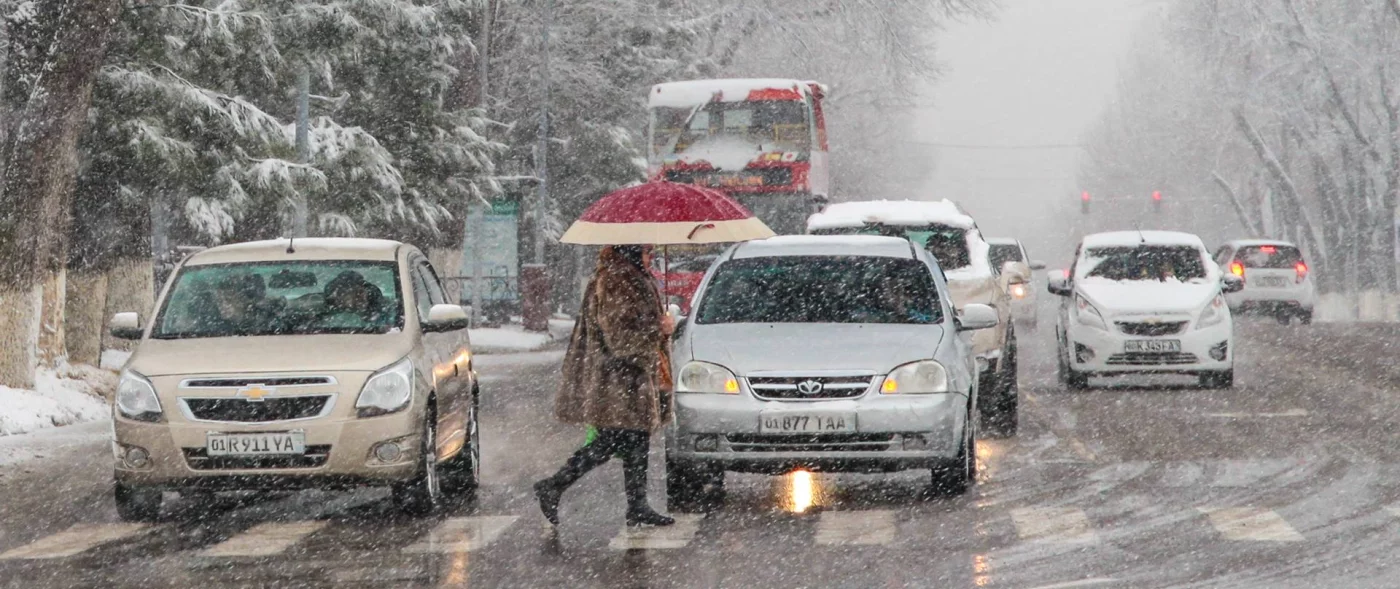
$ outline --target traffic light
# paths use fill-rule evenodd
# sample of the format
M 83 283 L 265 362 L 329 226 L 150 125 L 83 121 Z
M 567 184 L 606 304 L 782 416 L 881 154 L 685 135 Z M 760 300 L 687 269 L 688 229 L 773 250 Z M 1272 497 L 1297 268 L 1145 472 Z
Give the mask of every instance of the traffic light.
M 1081 193 L 1081 214 L 1088 214 L 1090 211 L 1090 194 L 1087 190 Z
M 1160 213 L 1162 209 L 1162 195 L 1160 191 L 1152 191 L 1152 198 L 1154 210 L 1155 213 Z

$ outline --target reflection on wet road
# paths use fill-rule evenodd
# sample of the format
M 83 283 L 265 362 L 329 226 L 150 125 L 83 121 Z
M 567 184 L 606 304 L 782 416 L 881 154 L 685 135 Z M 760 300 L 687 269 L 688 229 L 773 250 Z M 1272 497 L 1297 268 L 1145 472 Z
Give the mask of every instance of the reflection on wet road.
M 726 499 L 709 513 L 679 514 L 679 524 L 667 529 L 624 530 L 621 474 L 614 465 L 591 474 L 564 498 L 561 528 L 547 530 L 531 498 L 528 483 L 548 473 L 580 441 L 582 432 L 553 423 L 550 406 L 558 356 L 482 359 L 490 384 L 482 407 L 485 460 L 484 485 L 477 503 L 455 505 L 439 516 L 415 519 L 397 514 L 378 490 L 176 498 L 160 521 L 147 525 L 119 523 L 110 502 L 110 466 L 103 423 L 77 427 L 34 452 L 43 455 L 0 468 L 0 587 L 928 587 L 1391 587 L 1399 573 L 1392 557 L 1400 547 L 1400 451 L 1392 426 L 1400 409 L 1388 375 L 1348 369 L 1319 356 L 1328 346 L 1297 344 L 1294 330 L 1261 325 L 1241 326 L 1239 387 L 1230 391 L 1203 391 L 1169 381 L 1160 386 L 1110 382 L 1073 394 L 1055 385 L 1047 332 L 1022 337 L 1022 431 L 1015 439 L 984 439 L 978 444 L 979 483 L 965 496 L 950 499 L 929 493 L 927 472 L 851 475 L 799 471 L 776 477 L 730 474 Z M 651 473 L 653 502 L 664 503 L 664 471 L 658 454 Z

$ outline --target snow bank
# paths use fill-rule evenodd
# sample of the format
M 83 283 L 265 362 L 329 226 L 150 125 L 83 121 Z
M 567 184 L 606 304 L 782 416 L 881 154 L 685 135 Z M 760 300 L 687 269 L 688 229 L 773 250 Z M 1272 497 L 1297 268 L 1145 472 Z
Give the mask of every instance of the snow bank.
M 517 323 L 495 328 L 478 328 L 469 330 L 473 352 L 480 354 L 490 354 L 531 352 L 545 349 L 555 342 L 567 339 L 573 327 L 573 320 L 555 318 L 550 320 L 548 333 L 529 332 Z
M 1400 295 L 1389 295 L 1376 290 L 1369 290 L 1358 294 L 1336 293 L 1320 294 L 1314 308 L 1314 320 L 1318 322 L 1400 322 Z
M 921 225 L 938 224 L 967 229 L 975 228 L 975 221 L 951 201 L 945 199 L 940 201 L 882 200 L 835 203 L 828 206 L 821 212 L 811 216 L 808 221 L 808 231 L 856 227 L 874 223 L 889 225 Z
M 99 367 L 105 370 L 118 371 L 124 368 L 132 353 L 132 351 L 112 349 L 102 350 L 102 352 L 99 363 Z
M 117 377 L 114 373 L 89 366 L 70 366 L 64 365 L 55 370 L 41 369 L 37 375 L 35 391 L 0 387 L 0 436 L 19 434 L 47 428 L 105 419 L 111 414 L 105 398 L 115 390 Z

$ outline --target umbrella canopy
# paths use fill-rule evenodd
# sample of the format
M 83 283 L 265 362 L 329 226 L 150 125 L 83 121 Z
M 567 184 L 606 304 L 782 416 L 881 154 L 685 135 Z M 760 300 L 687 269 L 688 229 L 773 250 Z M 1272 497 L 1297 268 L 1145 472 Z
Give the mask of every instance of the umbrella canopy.
M 721 192 L 687 184 L 657 181 L 626 188 L 607 194 L 589 207 L 561 238 L 564 243 L 587 245 L 649 245 L 723 243 L 770 237 L 775 233 L 742 205 Z

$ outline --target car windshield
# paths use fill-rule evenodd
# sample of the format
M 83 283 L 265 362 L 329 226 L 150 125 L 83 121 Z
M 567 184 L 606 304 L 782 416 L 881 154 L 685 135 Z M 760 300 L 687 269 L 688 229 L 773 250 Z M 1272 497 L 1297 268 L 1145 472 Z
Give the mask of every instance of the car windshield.
M 931 253 L 945 272 L 965 268 L 971 266 L 971 256 L 967 241 L 967 230 L 960 228 L 941 225 L 893 225 L 877 223 L 868 223 L 858 227 L 845 227 L 823 228 L 812 232 L 818 235 L 832 235 L 849 234 L 876 235 L 905 238 L 926 249 Z
M 179 273 L 160 311 L 152 335 L 155 339 L 173 339 L 244 336 L 322 334 L 378 334 L 401 328 L 403 324 L 403 309 L 396 263 L 389 262 L 348 261 L 321 262 L 267 262 L 206 265 L 186 267 Z
M 941 308 L 936 287 L 928 267 L 917 260 L 875 257 L 794 256 L 743 259 L 727 261 L 717 269 L 703 297 L 696 321 L 701 324 L 744 323 L 884 323 L 931 324 L 941 321 Z
M 1090 248 L 1086 253 L 1084 262 L 1090 266 L 1086 276 L 1123 281 L 1165 281 L 1170 280 L 1187 281 L 1207 278 L 1202 251 L 1195 247 L 1185 246 L 1145 245 Z
M 1024 261 L 1021 252 L 1020 247 L 1014 244 L 992 244 L 990 247 L 989 256 L 994 268 L 1000 269 L 1005 262 L 1020 262 Z
M 662 155 L 681 154 L 698 147 L 718 143 L 735 143 L 751 146 L 760 146 L 769 151 L 789 151 L 803 153 L 810 151 L 810 134 L 807 118 L 807 106 L 805 102 L 793 100 L 769 100 L 762 101 L 712 102 L 697 110 L 692 107 L 657 107 L 652 109 L 654 128 L 653 145 L 655 153 Z M 690 125 L 682 129 L 688 118 Z
M 1246 268 L 1277 269 L 1294 269 L 1298 263 L 1304 262 L 1302 256 L 1297 247 L 1280 245 L 1266 245 L 1262 246 L 1253 246 L 1241 248 L 1234 258 Z

